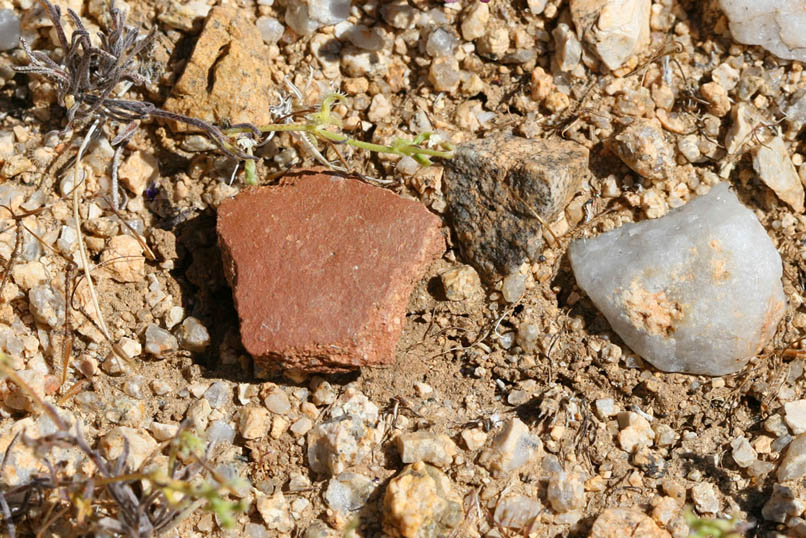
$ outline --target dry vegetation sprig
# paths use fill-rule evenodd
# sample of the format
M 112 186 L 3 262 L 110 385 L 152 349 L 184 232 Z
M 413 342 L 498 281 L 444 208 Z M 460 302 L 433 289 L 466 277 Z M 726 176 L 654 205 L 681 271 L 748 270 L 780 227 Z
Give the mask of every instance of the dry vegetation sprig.
M 156 35 L 155 29 L 141 37 L 135 27 L 126 26 L 126 14 L 110 3 L 111 25 L 108 33 L 99 32 L 100 47 L 93 46 L 88 31 L 78 15 L 69 7 L 67 13 L 75 28 L 69 41 L 61 21 L 61 9 L 47 0 L 39 0 L 53 23 L 62 53 L 62 60 L 58 62 L 45 52 L 31 50 L 23 39 L 22 44 L 31 65 L 18 67 L 17 71 L 41 75 L 55 83 L 58 103 L 67 108 L 67 123 L 62 132 L 66 132 L 75 125 L 89 126 L 97 122 L 99 131 L 109 120 L 125 125 L 111 143 L 120 149 L 133 135 L 142 121 L 152 118 L 181 122 L 199 130 L 213 141 L 222 152 L 237 160 L 247 162 L 247 182 L 255 183 L 252 148 L 266 143 L 276 132 L 283 131 L 296 133 L 317 159 L 331 165 L 319 152 L 315 145 L 316 139 L 332 144 L 345 144 L 371 151 L 411 156 L 424 165 L 431 164 L 430 157 L 451 158 L 450 145 L 441 144 L 439 150 L 422 146 L 433 136 L 424 132 L 412 140 L 398 139 L 391 145 L 374 144 L 351 138 L 340 131 L 342 123 L 329 112 L 332 103 L 345 97 L 337 93 L 328 94 L 317 112 L 304 116 L 305 122 L 294 121 L 300 114 L 300 107 L 294 108 L 290 97 L 271 109 L 283 110 L 281 123 L 258 126 L 248 122 L 235 125 L 223 130 L 204 120 L 160 109 L 151 102 L 116 98 L 117 93 L 125 93 L 130 86 L 143 86 L 149 82 L 140 58 L 149 48 Z M 301 93 L 292 86 L 292 94 L 299 98 Z M 113 196 L 117 195 L 118 185 L 113 184 Z M 118 176 L 113 169 L 113 180 Z
M 57 427 L 56 433 L 36 438 L 18 434 L 11 442 L 0 460 L 0 472 L 9 461 L 9 454 L 20 441 L 33 449 L 49 472 L 34 476 L 25 482 L 12 488 L 0 489 L 0 525 L 12 538 L 16 536 L 18 526 L 24 524 L 39 536 L 58 523 L 80 533 L 96 533 L 133 538 L 149 538 L 169 530 L 198 508 L 203 508 L 214 513 L 223 528 L 233 525 L 237 514 L 246 511 L 247 503 L 242 499 L 232 501 L 229 497 L 244 486 L 239 480 L 230 480 L 218 473 L 208 462 L 215 443 L 206 444 L 184 426 L 168 444 L 167 464 L 154 466 L 150 469 L 131 469 L 127 464 L 129 447 L 125 439 L 121 453 L 116 459 L 110 459 L 87 443 L 78 421 L 71 427 L 59 415 L 55 407 L 45 401 L 15 373 L 7 356 L 0 353 L 0 378 L 11 381 L 28 394 Z M 48 455 L 54 447 L 69 447 L 79 450 L 93 465 L 96 471 L 89 477 L 68 476 Z
M 124 93 L 130 85 L 141 86 L 149 82 L 142 61 L 142 54 L 149 49 L 156 35 L 155 29 L 145 36 L 141 36 L 136 28 L 126 25 L 126 14 L 115 7 L 114 2 L 110 3 L 111 25 L 108 33 L 99 32 L 100 47 L 93 46 L 89 33 L 78 14 L 68 7 L 67 13 L 75 28 L 69 42 L 62 21 L 61 9 L 47 0 L 39 0 L 55 28 L 62 57 L 59 63 L 44 51 L 32 51 L 24 40 L 20 40 L 30 62 L 28 66 L 16 67 L 17 71 L 41 75 L 55 83 L 58 103 L 67 108 L 67 121 L 62 134 L 79 125 L 88 126 L 97 121 L 100 127 L 110 120 L 126 125 L 111 143 L 116 147 L 129 140 L 142 120 L 157 117 L 185 123 L 202 131 L 212 139 L 222 151 L 235 158 L 253 159 L 230 143 L 217 127 L 205 121 L 160 109 L 150 102 L 115 98 L 118 93 Z

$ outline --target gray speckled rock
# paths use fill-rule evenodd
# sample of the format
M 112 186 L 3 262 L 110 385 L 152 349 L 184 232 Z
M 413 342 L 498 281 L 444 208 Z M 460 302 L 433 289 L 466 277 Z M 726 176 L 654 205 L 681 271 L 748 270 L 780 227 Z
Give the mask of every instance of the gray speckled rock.
M 466 261 L 475 267 L 486 281 L 495 281 L 512 273 L 526 260 L 533 260 L 539 255 L 542 245 L 542 227 L 537 215 L 548 223 L 558 216 L 576 192 L 588 173 L 588 150 L 579 144 L 558 138 L 543 140 L 533 140 L 505 134 L 486 137 L 459 145 L 454 158 L 447 161 L 443 182 L 449 219 L 459 241 Z
M 635 351 L 657 368 L 665 371 L 710 375 L 722 375 L 738 371 L 757 353 L 774 333 L 786 306 L 781 280 L 782 265 L 780 256 L 753 212 L 742 205 L 726 183 L 721 183 L 703 196 L 657 220 L 626 225 L 595 238 L 574 241 L 569 250 L 569 257 L 578 283 L 609 321 L 614 331 Z

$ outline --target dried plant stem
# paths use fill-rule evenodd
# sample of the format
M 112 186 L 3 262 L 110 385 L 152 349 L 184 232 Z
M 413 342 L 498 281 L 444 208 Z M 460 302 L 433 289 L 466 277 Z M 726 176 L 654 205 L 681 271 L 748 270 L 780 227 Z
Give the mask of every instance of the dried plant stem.
M 76 228 L 76 235 L 81 261 L 92 303 L 98 319 L 98 324 L 102 332 L 107 340 L 112 341 L 111 336 L 103 316 L 93 281 L 91 275 L 91 270 L 81 227 L 81 222 L 79 208 L 79 186 L 83 186 L 83 176 L 79 182 L 80 166 L 82 157 L 94 133 L 100 122 L 100 119 L 96 119 L 89 128 L 78 151 L 73 167 L 73 177 L 72 196 L 74 221 Z
M 396 146 L 389 146 L 356 140 L 342 133 L 323 129 L 319 125 L 308 123 L 287 123 L 283 124 L 270 124 L 257 127 L 262 133 L 283 132 L 297 132 L 308 133 L 312 135 L 337 144 L 344 144 L 374 152 L 391 153 L 415 157 L 419 155 L 447 158 L 453 158 L 453 152 L 428 149 L 416 145 Z M 248 128 L 243 127 L 223 129 L 224 133 L 229 135 L 252 132 Z

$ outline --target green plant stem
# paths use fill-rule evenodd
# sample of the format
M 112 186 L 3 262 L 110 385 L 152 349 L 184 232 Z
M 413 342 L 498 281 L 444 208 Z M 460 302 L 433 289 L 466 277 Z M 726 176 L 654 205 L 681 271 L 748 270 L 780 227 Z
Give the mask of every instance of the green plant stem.
M 275 132 L 305 132 L 338 144 L 345 144 L 369 151 L 384 153 L 391 153 L 410 156 L 415 155 L 424 155 L 449 159 L 453 157 L 453 151 L 444 151 L 428 149 L 413 145 L 408 145 L 400 147 L 387 146 L 353 139 L 344 134 L 326 130 L 305 123 L 290 123 L 286 124 L 271 124 L 257 127 L 262 133 Z M 226 134 L 240 134 L 250 131 L 245 128 L 235 128 L 222 131 Z

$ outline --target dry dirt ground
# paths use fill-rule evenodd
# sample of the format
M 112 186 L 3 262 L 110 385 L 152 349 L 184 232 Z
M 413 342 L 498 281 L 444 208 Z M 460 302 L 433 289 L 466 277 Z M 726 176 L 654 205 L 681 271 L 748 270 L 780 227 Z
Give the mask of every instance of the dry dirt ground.
M 662 0 L 653 3 L 651 44 L 617 73 L 578 65 L 560 88 L 545 80 L 557 47 L 551 32 L 568 19 L 565 2 L 550 0 L 543 14 L 533 15 L 525 1 L 491 1 L 487 34 L 472 47 L 463 39 L 460 24 L 474 2 L 408 1 L 408 7 L 456 36 L 458 64 L 466 77 L 453 91 L 435 91 L 425 46 L 430 26 L 394 27 L 378 13 L 383 2 L 354 2 L 353 21 L 377 28 L 385 44 L 369 60 L 385 67 L 363 71 L 339 60 L 350 46 L 333 43 L 331 26 L 302 37 L 289 33 L 269 47 L 273 86 L 285 92 L 284 76 L 306 91 L 305 102 L 314 107 L 328 88 L 345 92 L 347 100 L 334 109 L 354 137 L 375 142 L 413 135 L 427 127 L 455 144 L 506 129 L 530 138 L 562 136 L 590 148 L 591 177 L 554 229 L 560 244 L 548 240 L 543 256 L 530 267 L 526 295 L 514 305 L 504 304 L 495 288 L 486 288 L 468 301 L 445 301 L 438 274 L 462 262 L 453 245 L 414 288 L 394 365 L 325 377 L 338 393 L 349 383 L 378 406 L 390 432 L 424 430 L 447 434 L 459 444 L 460 456 L 445 469 L 466 504 L 466 518 L 456 536 L 521 536 L 524 532 L 497 528 L 491 516 L 503 495 L 522 492 L 545 505 L 535 536 L 586 536 L 596 516 L 609 507 L 634 507 L 649 514 L 663 496 L 681 496 L 679 509 L 662 526 L 677 536 L 686 536 L 682 504 L 691 504 L 690 487 L 711 483 L 720 509 L 707 517 L 733 515 L 752 524 L 747 536 L 770 536 L 781 526 L 761 516 L 775 482 L 775 472 L 753 476 L 733 463 L 730 442 L 743 435 L 756 448 L 759 460 L 775 464 L 781 452 L 769 446 L 779 435 L 764 423 L 789 401 L 806 397 L 798 341 L 806 324 L 802 308 L 806 249 L 803 215 L 794 213 L 754 176 L 748 156 L 727 157 L 721 145 L 732 119 L 699 93 L 715 68 L 728 61 L 743 77 L 729 99 L 754 103 L 769 124 L 781 127 L 798 167 L 803 149 L 798 124 L 783 120 L 782 112 L 805 83 L 801 63 L 781 61 L 759 49 L 734 44 L 714 2 Z M 137 150 L 156 157 L 159 169 L 142 196 L 131 199 L 121 215 L 139 227 L 157 258 L 136 267 L 130 283 L 100 276 L 96 282 L 113 338 L 145 343 L 144 329 L 151 323 L 163 324 L 172 307 L 180 306 L 208 328 L 211 341 L 205 352 L 174 351 L 159 359 L 143 352 L 129 364 L 115 364 L 109 344 L 83 315 L 74 311 L 70 368 L 62 388 L 62 332 L 32 317 L 25 285 L 12 279 L 5 288 L 1 316 L 4 346 L 18 370 L 39 372 L 47 399 L 83 420 L 90 445 L 118 425 L 147 429 L 150 423 L 178 424 L 192 415 L 202 428 L 218 419 L 238 430 L 239 391 L 259 393 L 276 384 L 292 398 L 291 423 L 319 379 L 309 375 L 256 372 L 239 344 L 237 317 L 221 268 L 215 232 L 216 205 L 242 188 L 241 174 L 229 185 L 234 162 L 215 151 L 190 152 L 187 139 L 154 121 L 140 128 L 124 152 L 124 162 Z M 565 254 L 570 239 L 660 215 L 708 189 L 728 158 L 737 161 L 729 179 L 766 228 L 783 258 L 788 310 L 773 341 L 740 373 L 717 378 L 662 373 L 641 362 L 617 337 L 576 284 Z M 20 49 L 0 55 L 4 83 L 0 89 L 0 131 L 12 133 L 13 153 L 29 160 L 16 170 L 9 154 L 2 169 L 3 204 L 17 208 L 39 191 L 41 211 L 23 221 L 49 245 L 56 245 L 73 207 L 61 195 L 58 159 L 76 148 L 45 136 L 64 123 L 63 110 L 37 76 L 8 74 L 8 66 L 26 63 Z M 290 501 L 303 498 L 290 530 L 265 530 L 267 536 L 303 536 L 315 520 L 325 521 L 337 537 L 355 522 L 357 536 L 380 536 L 384 485 L 404 466 L 388 439 L 359 470 L 380 484 L 356 520 L 333 513 L 323 501 L 324 478 L 309 471 L 304 438 L 285 430 L 280 419 L 277 432 L 246 441 L 239 435 L 213 458 L 251 482 L 257 495 L 271 496 L 283 490 Z M 466 448 L 460 433 L 476 426 L 492 434 L 510 417 L 520 417 L 565 467 L 579 466 L 587 475 L 584 505 L 571 525 L 558 518 L 546 502 L 546 472 L 539 460 L 498 479 L 476 463 L 478 452 Z M 703 158 L 692 165 L 677 150 L 664 181 L 644 181 L 608 150 L 604 141 L 629 117 L 654 118 L 663 106 L 697 138 Z M 164 104 L 200 32 L 201 19 L 181 30 L 161 16 L 174 3 L 128 0 L 132 22 L 157 30 L 154 83 L 129 95 Z M 384 187 L 421 200 L 436 212 L 445 211 L 439 187 L 440 164 L 414 174 L 395 157 L 355 151 L 342 151 L 348 166 L 370 177 L 392 181 Z M 639 461 L 618 446 L 618 421 L 594 415 L 593 401 L 611 397 L 620 410 L 640 409 L 676 434 L 668 446 L 654 447 L 648 461 Z M 271 184 L 291 165 L 310 166 L 316 163 L 294 137 L 277 136 L 257 164 L 260 183 Z M 255 509 L 237 519 L 235 530 L 223 531 L 200 510 L 171 531 L 173 536 L 242 535 L 266 524 Z M 24 231 L 21 264 L 42 258 L 53 286 L 61 292 L 73 277 L 64 259 Z M 13 426 L 40 412 L 24 406 L 0 407 L 0 448 L 7 448 Z M 262 15 L 283 20 L 284 2 L 259 6 L 252 0 L 229 2 L 249 24 Z M 218 410 L 197 410 L 205 389 L 222 380 L 232 395 Z M 86 227 L 91 258 L 97 262 L 115 234 Z M 539 337 L 529 352 L 511 341 L 522 323 L 536 324 Z M 8 261 L 16 238 L 15 221 L 5 214 L 0 255 Z M 102 163 L 81 208 L 85 219 L 107 168 Z M 78 3 L 86 19 L 98 25 L 99 2 Z M 290 492 L 288 479 L 300 473 L 311 480 L 310 487 Z M 35 48 L 50 48 L 47 27 L 42 25 Z M 312 43 L 324 35 L 331 48 L 315 56 Z M 667 129 L 663 133 L 675 148 L 682 135 Z M 62 253 L 72 260 L 76 246 L 68 241 Z M 11 384 L 0 389 L 0 400 L 15 392 Z M 118 227 L 115 214 L 102 210 L 102 217 Z M 415 388 L 415 381 L 431 386 L 431 394 Z M 247 406 L 262 405 L 256 395 Z

